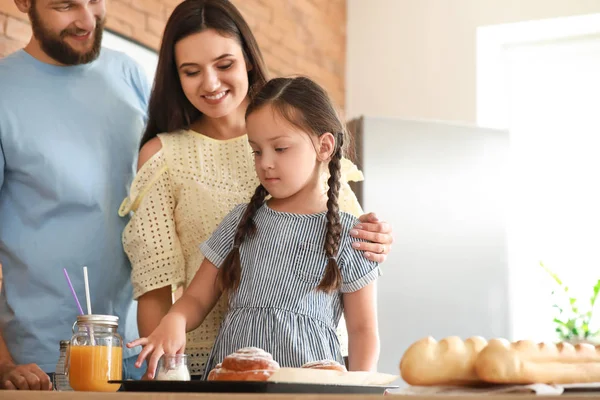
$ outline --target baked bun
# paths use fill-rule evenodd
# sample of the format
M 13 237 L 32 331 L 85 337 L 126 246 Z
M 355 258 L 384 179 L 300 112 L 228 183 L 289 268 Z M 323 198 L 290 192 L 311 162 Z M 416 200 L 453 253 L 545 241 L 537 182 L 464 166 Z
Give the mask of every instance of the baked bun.
M 321 360 L 319 361 L 309 362 L 301 366 L 301 368 L 314 369 L 330 370 L 334 370 L 342 372 L 347 372 L 347 368 L 334 360 Z
M 476 336 L 463 340 L 456 336 L 448 337 L 439 341 L 429 336 L 414 343 L 407 349 L 402 358 L 399 368 L 402 379 L 410 385 L 421 386 L 455 385 L 460 386 L 482 383 L 475 371 L 475 362 L 479 354 L 488 343 L 484 338 Z
M 233 353 L 225 357 L 222 363 L 216 365 L 214 369 L 210 371 L 207 380 L 214 381 L 266 381 L 280 366 L 273 358 L 271 354 L 259 348 L 253 347 L 248 347 L 240 349 Z

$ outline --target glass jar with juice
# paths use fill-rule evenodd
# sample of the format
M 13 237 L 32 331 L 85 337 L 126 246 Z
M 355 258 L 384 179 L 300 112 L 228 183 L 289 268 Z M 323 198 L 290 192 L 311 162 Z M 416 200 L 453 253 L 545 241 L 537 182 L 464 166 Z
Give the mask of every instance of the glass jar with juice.
M 117 333 L 118 317 L 107 315 L 79 315 L 73 327 L 73 335 L 70 343 L 67 360 L 67 369 L 71 388 L 76 391 L 115 392 L 120 388 L 120 384 L 109 384 L 108 380 L 122 380 L 122 337 Z

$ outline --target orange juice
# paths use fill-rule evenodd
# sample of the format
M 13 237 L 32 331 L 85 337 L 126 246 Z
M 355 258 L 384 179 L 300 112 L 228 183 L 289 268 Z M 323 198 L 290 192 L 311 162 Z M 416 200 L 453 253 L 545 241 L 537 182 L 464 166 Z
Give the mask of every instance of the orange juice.
M 122 380 L 122 347 L 96 346 L 83 346 L 71 345 L 69 351 L 69 378 L 70 386 L 76 391 L 84 391 L 115 392 L 120 388 L 120 384 L 108 384 L 108 380 Z

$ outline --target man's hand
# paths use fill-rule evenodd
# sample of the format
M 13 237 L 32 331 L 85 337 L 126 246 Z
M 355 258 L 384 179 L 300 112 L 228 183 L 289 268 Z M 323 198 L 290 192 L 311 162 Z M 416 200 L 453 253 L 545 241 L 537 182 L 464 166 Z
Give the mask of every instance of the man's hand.
M 0 389 L 5 390 L 52 390 L 52 384 L 48 375 L 41 370 L 39 366 L 35 364 L 17 365 L 6 363 L 4 364 L 0 364 Z

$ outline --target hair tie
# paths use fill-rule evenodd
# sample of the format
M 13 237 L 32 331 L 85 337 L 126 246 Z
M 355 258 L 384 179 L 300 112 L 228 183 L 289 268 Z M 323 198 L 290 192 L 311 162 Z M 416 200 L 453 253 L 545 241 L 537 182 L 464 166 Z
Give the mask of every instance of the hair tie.
M 240 246 L 241 245 L 237 244 L 233 246 L 233 249 L 238 249 L 239 251 Z

